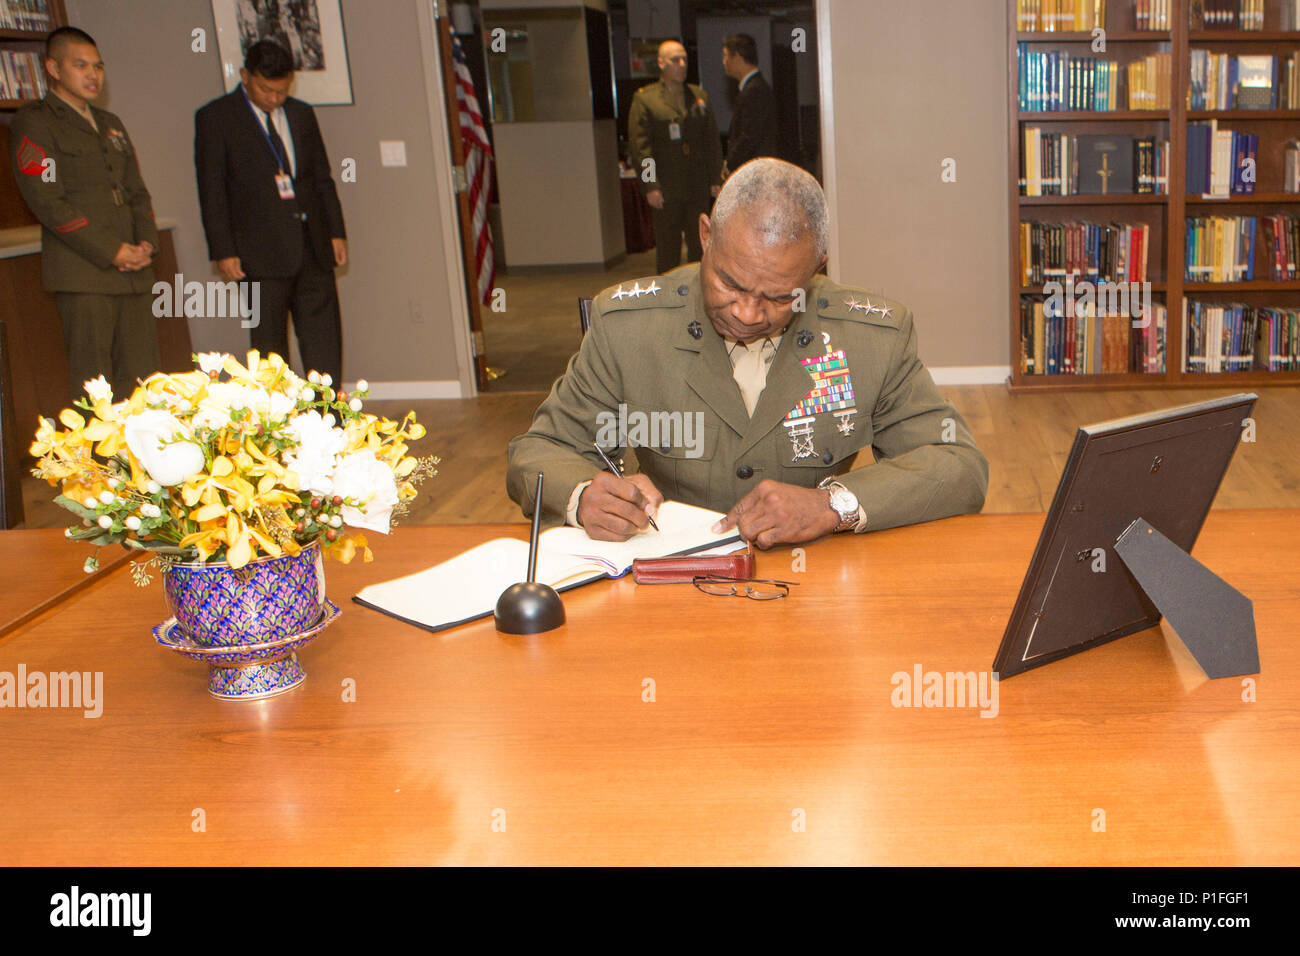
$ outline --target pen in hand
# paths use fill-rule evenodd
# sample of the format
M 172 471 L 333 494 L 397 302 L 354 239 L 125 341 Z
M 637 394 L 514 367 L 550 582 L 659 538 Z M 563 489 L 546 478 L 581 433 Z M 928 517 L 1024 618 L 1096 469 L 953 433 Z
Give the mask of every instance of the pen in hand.
M 593 442 L 593 445 L 608 468 L 616 477 L 622 478 L 623 474 L 616 464 L 615 464 L 597 442 Z M 647 515 L 650 524 L 656 532 L 660 530 L 652 517 Z

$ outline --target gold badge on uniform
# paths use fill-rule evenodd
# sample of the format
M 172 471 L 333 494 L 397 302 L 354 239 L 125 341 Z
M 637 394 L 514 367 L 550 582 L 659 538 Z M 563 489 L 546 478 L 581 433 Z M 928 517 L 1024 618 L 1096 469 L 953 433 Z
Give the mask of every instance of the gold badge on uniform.
M 813 379 L 812 388 L 787 415 L 783 423 L 789 430 L 794 460 L 812 457 L 816 454 L 813 446 L 815 416 L 828 411 L 833 412 L 838 421 L 838 430 L 846 436 L 854 431 L 853 416 L 857 414 L 852 382 L 844 351 L 832 349 L 829 332 L 822 332 L 825 354 L 799 360 Z

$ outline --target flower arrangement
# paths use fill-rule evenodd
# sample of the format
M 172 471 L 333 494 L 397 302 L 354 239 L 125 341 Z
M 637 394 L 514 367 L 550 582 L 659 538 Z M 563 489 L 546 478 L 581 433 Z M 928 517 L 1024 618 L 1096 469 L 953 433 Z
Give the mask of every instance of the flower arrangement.
M 60 431 L 53 420 L 42 419 L 30 452 L 39 460 L 33 473 L 62 488 L 55 501 L 83 521 L 65 532 L 73 540 L 147 550 L 173 562 L 223 562 L 238 570 L 259 557 L 294 555 L 314 541 L 330 556 L 347 563 L 359 552 L 367 562 L 373 558 L 361 529 L 386 533 L 425 479 L 435 474 L 436 457 L 409 457 L 409 443 L 426 434 L 410 412 L 399 423 L 363 412 L 369 385 L 362 379 L 351 394 L 335 389 L 329 375 L 297 376 L 280 356 L 249 351 L 245 365 L 226 353 L 195 354 L 196 371 L 177 374 L 156 373 L 141 383 L 127 400 L 114 403 L 111 388 L 102 376 L 85 384 L 86 396 L 59 414 Z M 137 582 L 147 582 L 149 561 L 135 567 Z

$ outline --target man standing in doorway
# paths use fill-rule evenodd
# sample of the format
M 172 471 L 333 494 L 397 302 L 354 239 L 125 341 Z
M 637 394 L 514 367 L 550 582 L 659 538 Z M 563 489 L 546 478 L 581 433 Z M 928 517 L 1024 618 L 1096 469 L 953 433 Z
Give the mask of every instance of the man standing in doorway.
M 41 224 L 43 286 L 54 293 L 67 351 L 70 399 L 81 397 L 84 383 L 104 374 L 118 398 L 129 396 L 137 380 L 159 371 L 160 361 L 151 291 L 155 279 L 151 262 L 160 242 L 149 195 L 141 177 L 135 152 L 118 116 L 89 105 L 101 92 L 105 67 L 92 37 L 74 26 L 54 30 L 46 40 L 44 65 L 51 81 L 47 96 L 16 111 L 8 134 L 16 182 L 26 204 Z
M 343 216 L 325 147 L 311 106 L 288 95 L 294 72 L 290 53 L 271 41 L 261 40 L 248 49 L 239 88 L 196 111 L 195 161 L 203 223 L 211 257 L 225 281 L 251 280 L 260 284 L 260 312 L 250 329 L 251 346 L 264 353 L 274 352 L 288 359 L 287 314 L 291 312 L 305 370 L 330 375 L 333 383 L 342 384 L 341 323 L 334 269 L 348 260 Z
M 686 82 L 688 60 L 685 48 L 677 41 L 666 41 L 659 46 L 658 57 L 661 79 L 636 91 L 629 113 L 629 133 L 633 164 L 647 202 L 652 208 L 656 247 L 656 270 L 660 275 L 679 265 L 683 233 L 687 242 L 688 261 L 699 261 L 702 251 L 698 231 L 699 217 L 708 213 L 712 198 L 717 196 L 721 182 L 722 155 L 716 120 L 703 89 Z
M 746 34 L 732 34 L 723 40 L 722 65 L 727 76 L 738 81 L 739 89 L 729 133 L 724 176 L 728 175 L 750 160 L 760 156 L 777 156 L 777 104 L 772 90 L 758 69 L 757 45 L 753 37 Z

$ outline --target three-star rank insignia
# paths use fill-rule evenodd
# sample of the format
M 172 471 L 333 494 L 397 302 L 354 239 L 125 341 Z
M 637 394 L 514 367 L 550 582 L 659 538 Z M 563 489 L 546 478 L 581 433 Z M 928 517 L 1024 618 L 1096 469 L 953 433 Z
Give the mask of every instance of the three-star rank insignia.
M 688 333 L 696 340 L 702 339 L 703 331 L 701 323 L 697 320 L 693 320 L 688 324 L 687 329 Z
M 626 298 L 631 298 L 638 299 L 644 295 L 658 295 L 660 288 L 654 280 L 646 287 L 642 289 L 638 280 L 631 289 L 624 289 L 622 282 L 616 291 L 610 295 L 612 300 L 620 300 Z
M 813 444 L 816 415 L 831 411 L 838 420 L 837 427 L 841 434 L 848 435 L 853 432 L 856 407 L 853 386 L 844 351 L 832 349 L 829 333 L 822 332 L 825 354 L 799 360 L 812 377 L 812 388 L 786 416 L 783 424 L 789 431 L 794 461 L 813 457 L 817 454 Z
M 24 174 L 31 176 L 38 176 L 43 172 L 46 153 L 43 149 L 25 136 L 16 153 L 17 165 Z

